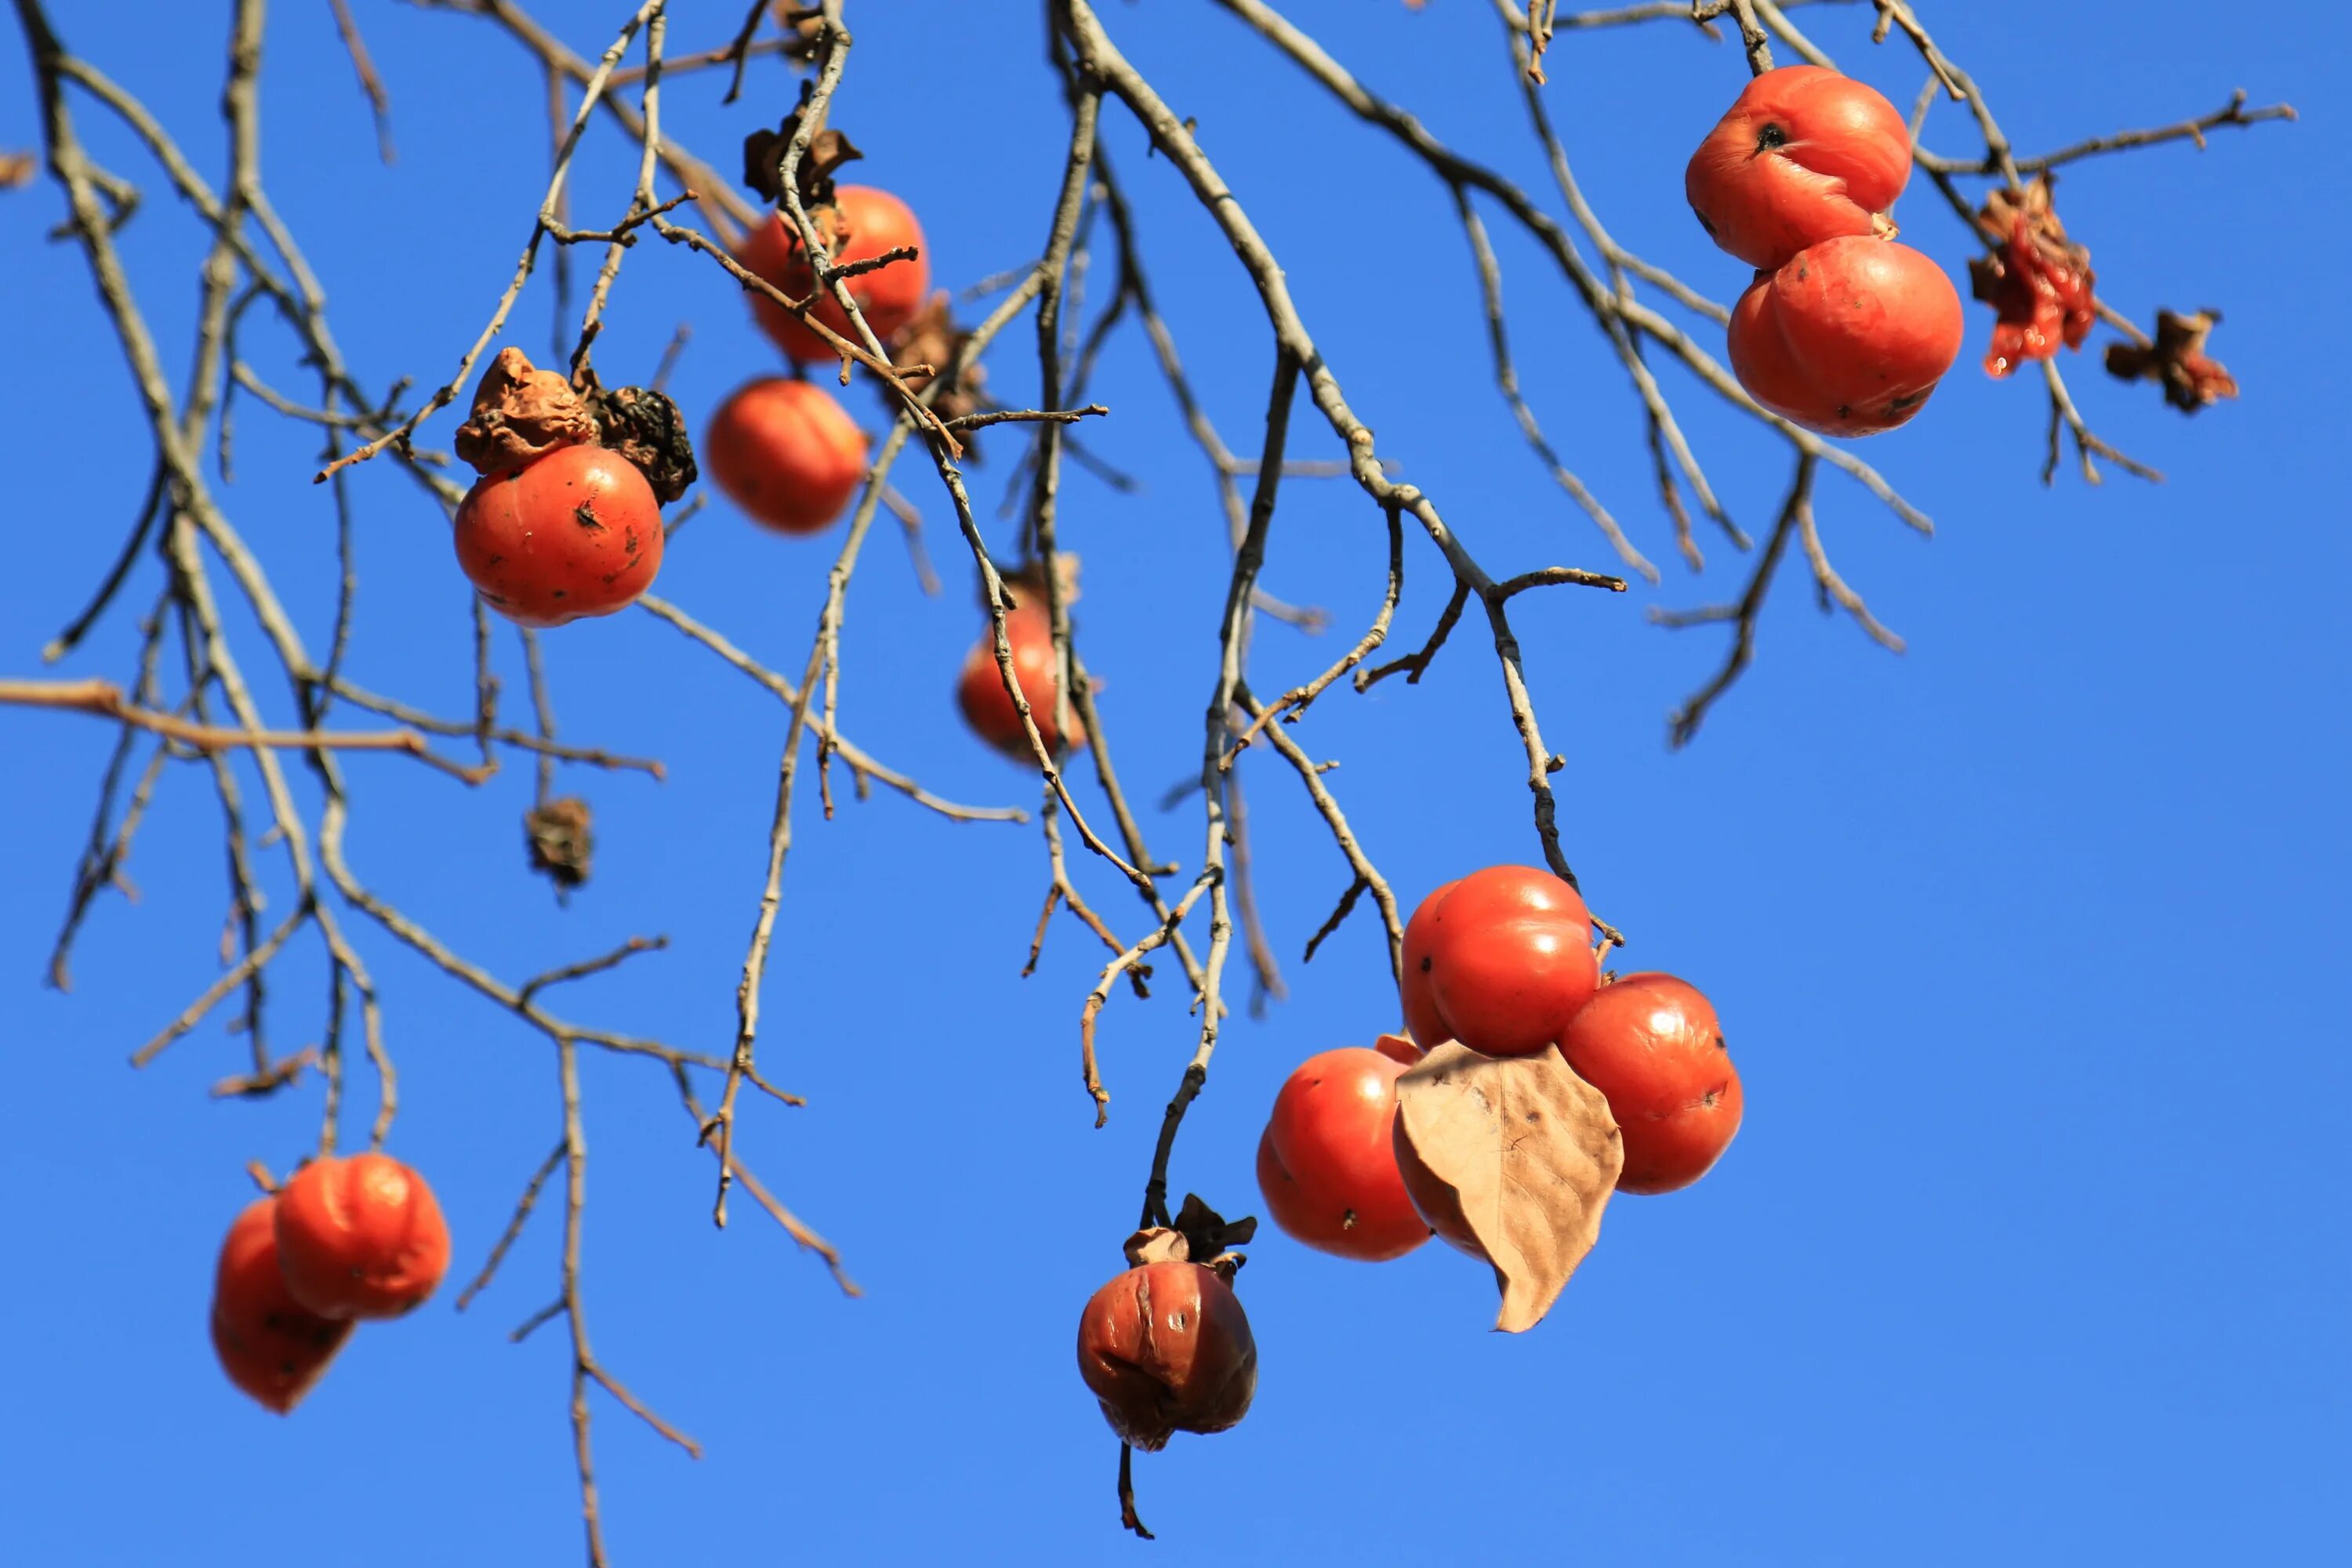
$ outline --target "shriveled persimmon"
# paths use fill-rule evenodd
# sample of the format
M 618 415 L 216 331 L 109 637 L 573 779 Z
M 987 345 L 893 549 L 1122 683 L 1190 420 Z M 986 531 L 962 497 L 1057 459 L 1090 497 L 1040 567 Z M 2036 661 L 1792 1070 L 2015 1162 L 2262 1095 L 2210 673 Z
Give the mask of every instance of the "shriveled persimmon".
M 283 1278 L 275 1228 L 277 1198 L 268 1195 L 248 1205 L 232 1224 L 218 1257 L 209 1324 L 212 1342 L 223 1370 L 238 1389 L 275 1414 L 289 1415 L 324 1373 L 352 1331 L 353 1323 L 317 1315 L 296 1300 Z
M 1685 195 L 1701 224 L 1722 249 L 1760 269 L 1777 269 L 1808 247 L 1839 237 L 1886 236 L 1894 232 L 1887 213 L 1904 188 L 1912 164 L 1909 127 L 1895 106 L 1870 87 L 1825 68 L 1795 64 L 1755 77 L 1695 153 L 1685 170 Z
M 1255 1395 L 1257 1352 L 1247 1318 L 1232 1289 L 1213 1268 L 1188 1261 L 1162 1261 L 1128 1269 L 1096 1290 L 1082 1312 L 1077 1340 L 1078 1369 L 1113 1429 L 1123 1440 L 1149 1452 L 1161 1449 L 1174 1432 L 1213 1433 L 1228 1429 L 1244 1418 Z
M 912 248 L 916 253 L 845 279 L 846 289 L 877 338 L 886 339 L 912 319 L 923 306 L 930 283 L 922 230 L 911 208 L 897 195 L 874 187 L 846 184 L 836 187 L 832 219 L 835 265 L 872 260 L 900 248 Z M 806 298 L 817 287 L 800 238 L 780 211 L 753 230 L 736 253 L 740 264 L 793 299 Z M 835 358 L 836 350 L 793 314 L 761 294 L 751 295 L 752 310 L 761 328 L 795 362 L 813 364 Z M 846 340 L 857 342 L 845 312 L 829 294 L 812 310 L 817 320 Z
M 1963 333 L 1962 308 L 1957 290 L 1936 261 L 1897 242 L 1844 237 L 1813 246 L 1773 273 L 1760 275 L 1735 306 L 1728 329 L 1728 355 L 1736 376 L 1756 402 L 1798 425 L 1831 436 L 1865 436 L 1897 427 L 1916 415 L 1958 355 Z
M 1059 678 L 1049 615 L 1040 596 L 1024 599 L 1006 615 L 1006 633 L 1014 668 L 1032 717 L 1049 752 L 1059 750 L 1063 739 L 1056 714 Z M 1032 754 L 1020 715 L 1002 681 L 992 633 L 986 633 L 973 647 L 961 669 L 956 699 L 967 724 L 988 744 L 1015 760 L 1029 760 Z M 1074 749 L 1087 743 L 1084 727 L 1073 711 L 1068 744 Z
M 651 585 L 659 569 L 665 538 L 658 503 L 646 477 L 624 458 L 593 445 L 562 446 L 522 466 L 485 474 L 469 490 L 457 513 L 455 539 L 459 565 L 488 605 L 520 625 L 543 628 L 623 609 Z
M 1365 1262 L 1399 1258 L 1423 1244 L 1431 1233 L 1408 1195 L 1392 1146 L 1391 1131 L 1396 1113 L 1396 1083 L 1407 1064 L 1380 1049 L 1348 1046 L 1317 1054 L 1294 1071 L 1280 1089 L 1257 1151 L 1256 1168 L 1261 1191 L 1276 1222 L 1292 1237 L 1325 1252 Z
M 1742 1086 L 1713 1006 L 1700 991 L 1671 974 L 1645 972 L 1627 974 L 1601 987 L 1571 1023 L 1559 1045 L 1570 1068 L 1604 1096 L 1622 1132 L 1624 1161 L 1617 1190 L 1638 1194 L 1660 1194 L 1692 1184 L 1715 1164 L 1739 1129 L 1743 1110 Z
M 386 1319 L 403 1315 L 425 1300 L 439 1285 L 450 1260 L 450 1235 L 432 1189 L 415 1170 L 387 1155 L 369 1151 L 351 1157 L 316 1159 L 296 1173 L 278 1196 L 274 1225 L 279 1265 L 289 1292 L 310 1310 L 332 1319 Z
M 1408 1025 L 1424 1050 L 1451 1038 L 1490 1057 L 1529 1055 L 1559 1039 L 1571 1018 L 1591 995 L 1599 979 L 1588 910 L 1576 889 L 1547 869 L 1496 865 L 1440 887 L 1418 906 L 1404 931 L 1402 999 Z
M 702 458 L 720 489 L 757 522 L 784 534 L 803 535 L 820 531 L 837 519 L 862 485 L 867 468 L 867 440 L 835 398 L 818 385 L 787 377 L 770 377 L 748 383 L 721 405 L 706 433 Z

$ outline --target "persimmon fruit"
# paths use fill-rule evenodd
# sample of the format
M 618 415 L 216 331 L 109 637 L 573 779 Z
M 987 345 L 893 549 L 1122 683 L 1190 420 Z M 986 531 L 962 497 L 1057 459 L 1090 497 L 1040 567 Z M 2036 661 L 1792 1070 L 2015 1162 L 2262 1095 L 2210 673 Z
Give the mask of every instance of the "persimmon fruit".
M 1279 1090 L 1257 1151 L 1256 1172 L 1262 1194 L 1276 1224 L 1295 1239 L 1329 1254 L 1363 1261 L 1384 1261 L 1402 1256 L 1425 1243 L 1430 1234 L 1407 1193 L 1392 1146 L 1391 1131 L 1397 1113 L 1395 1084 L 1407 1064 L 1378 1048 L 1348 1046 L 1317 1054 L 1297 1068 Z
M 801 536 L 820 531 L 838 518 L 863 484 L 867 468 L 867 440 L 834 397 L 818 385 L 787 377 L 769 377 L 746 384 L 719 407 L 706 433 L 701 458 L 720 489 L 756 521 L 778 532 Z
M 1559 1046 L 1571 1069 L 1603 1094 L 1621 1130 L 1624 1159 L 1618 1191 L 1655 1194 L 1691 1185 L 1714 1166 L 1738 1131 L 1743 1112 L 1743 1089 L 1713 1005 L 1695 986 L 1669 974 L 1646 972 L 1624 975 L 1601 988 L 1572 1021 Z
M 914 318 L 925 302 L 930 283 L 922 230 L 911 208 L 898 196 L 875 187 L 845 184 L 836 187 L 835 204 L 840 236 L 835 244 L 835 264 L 873 259 L 898 248 L 913 247 L 917 254 L 847 279 L 845 286 L 877 338 L 886 340 Z M 780 210 L 751 232 L 738 251 L 737 259 L 745 268 L 795 300 L 807 297 L 816 287 L 799 237 Z M 756 292 L 751 301 L 759 326 L 796 363 L 815 363 L 835 359 L 836 350 L 791 312 Z M 858 342 L 845 313 L 829 293 L 811 312 L 828 328 L 853 343 Z
M 1958 354 L 1964 326 L 1960 297 L 1939 266 L 1923 254 L 1893 241 L 1848 236 L 1809 247 L 1774 272 L 1760 274 L 1734 307 L 1728 329 L 1728 355 L 1736 377 L 1759 404 L 1800 426 L 1830 436 L 1864 436 L 1895 428 L 1916 416 Z
M 218 1257 L 209 1324 L 212 1343 L 222 1368 L 235 1386 L 274 1414 L 289 1415 L 321 1376 L 351 1334 L 354 1324 L 313 1313 L 295 1298 L 283 1278 L 276 1233 L 276 1196 L 264 1196 L 248 1205 L 232 1223 Z
M 388 1319 L 404 1314 L 426 1300 L 440 1284 L 450 1259 L 450 1235 L 432 1189 L 415 1171 L 390 1156 L 370 1151 L 346 1158 L 331 1157 L 310 1162 L 289 1180 L 278 1198 L 274 1226 L 279 1264 L 289 1290 L 308 1310 L 331 1319 Z
M 1810 246 L 1840 237 L 1889 236 L 1894 228 L 1886 215 L 1908 180 L 1912 149 L 1908 126 L 1894 105 L 1868 86 L 1824 68 L 1800 64 L 1767 71 L 1751 81 L 1692 156 L 1685 169 L 1685 196 L 1703 226 L 1722 249 L 1760 269 L 1777 269 Z
M 1006 632 L 1013 666 L 1034 723 L 1049 752 L 1059 751 L 1063 739 L 1056 715 L 1059 680 L 1049 614 L 1040 598 L 1031 597 L 1006 613 Z M 967 724 L 982 741 L 1018 762 L 1033 756 L 1020 714 L 1002 681 L 992 633 L 984 633 L 966 658 L 957 685 L 957 701 Z M 1085 729 L 1073 710 L 1068 743 L 1073 750 L 1087 743 Z
M 1423 1050 L 1451 1038 L 1489 1056 L 1528 1056 L 1557 1041 L 1599 984 L 1589 911 L 1574 887 L 1545 869 L 1496 865 L 1439 887 L 1418 906 L 1404 930 L 1402 998 L 1408 1026 Z
M 583 444 L 560 447 L 521 466 L 484 474 L 467 492 L 456 516 L 455 542 L 460 567 L 486 603 L 520 626 L 545 628 L 623 609 L 651 585 L 659 569 L 665 539 L 658 502 L 646 477 L 628 460 L 598 446 Z
M 1149 1452 L 1161 1449 L 1174 1432 L 1213 1433 L 1229 1429 L 1244 1416 L 1255 1395 L 1257 1352 L 1246 1315 L 1231 1288 L 1213 1268 L 1187 1261 L 1161 1261 L 1130 1268 L 1097 1289 L 1083 1310 L 1077 1339 L 1078 1369 L 1114 1431 L 1125 1441 Z

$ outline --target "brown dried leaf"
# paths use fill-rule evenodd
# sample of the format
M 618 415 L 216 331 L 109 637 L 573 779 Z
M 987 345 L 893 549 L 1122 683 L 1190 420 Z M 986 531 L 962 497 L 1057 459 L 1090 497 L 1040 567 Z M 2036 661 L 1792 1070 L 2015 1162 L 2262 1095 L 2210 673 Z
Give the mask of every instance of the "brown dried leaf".
M 13 189 L 30 184 L 39 164 L 35 155 L 28 152 L 0 153 L 0 190 Z
M 1598 1237 L 1601 1215 L 1622 1165 L 1622 1137 L 1602 1094 L 1571 1071 L 1555 1046 L 1526 1058 L 1488 1058 L 1454 1041 L 1438 1046 L 1398 1080 L 1397 1141 L 1401 1158 L 1414 1158 L 1458 1202 L 1462 1220 L 1494 1267 L 1503 1298 L 1496 1326 L 1504 1331 L 1521 1332 L 1541 1321 Z
M 660 392 L 639 386 L 604 389 L 589 372 L 583 398 L 598 430 L 599 444 L 629 460 L 645 475 L 658 501 L 666 505 L 678 500 L 699 476 L 688 425 L 674 401 Z
M 2112 374 L 2127 381 L 2146 378 L 2160 383 L 2168 404 L 2191 415 L 2221 399 L 2239 396 L 2239 385 L 2224 366 L 2205 353 L 2211 329 L 2221 321 L 2220 311 L 2210 310 L 2185 316 L 2168 310 L 2158 310 L 2154 343 L 2148 347 L 2125 342 L 2109 343 L 2105 353 L 2105 366 Z
M 500 352 L 476 388 L 470 417 L 457 429 L 455 445 L 458 456 L 483 474 L 516 468 L 561 447 L 595 442 L 598 428 L 583 399 L 562 373 L 537 370 L 521 350 L 509 346 Z
M 525 822 L 532 868 L 551 877 L 561 892 L 578 887 L 588 879 L 593 848 L 592 815 L 586 801 L 576 797 L 560 797 L 527 812 Z

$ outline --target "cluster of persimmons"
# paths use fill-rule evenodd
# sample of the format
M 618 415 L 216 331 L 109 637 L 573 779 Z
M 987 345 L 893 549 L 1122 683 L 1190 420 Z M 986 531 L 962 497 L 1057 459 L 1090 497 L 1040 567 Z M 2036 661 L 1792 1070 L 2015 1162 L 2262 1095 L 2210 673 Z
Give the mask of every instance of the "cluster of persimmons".
M 1271 1217 L 1295 1240 L 1341 1258 L 1374 1263 L 1402 1258 L 1435 1236 L 1473 1257 L 1492 1261 L 1457 1192 L 1423 1164 L 1399 1123 L 1398 1082 L 1434 1047 L 1453 1041 L 1486 1058 L 1527 1058 L 1556 1048 L 1569 1069 L 1604 1099 L 1622 1151 L 1616 1192 L 1658 1194 L 1691 1185 L 1714 1166 L 1740 1126 L 1743 1092 L 1712 1005 L 1691 984 L 1666 973 L 1603 974 L 1587 908 L 1573 886 L 1545 869 L 1496 865 L 1439 887 L 1421 902 L 1403 931 L 1401 1005 L 1408 1032 L 1322 1052 L 1302 1062 L 1279 1089 L 1256 1153 L 1257 1182 Z M 1138 1448 L 1159 1449 L 1174 1431 L 1221 1432 L 1244 1417 L 1255 1386 L 1255 1347 L 1226 1267 L 1164 1258 L 1129 1269 L 1097 1289 L 1081 1315 L 1079 1369 L 1117 1434 Z
M 414 1170 L 384 1154 L 370 1152 L 346 1158 L 322 1158 L 305 1164 L 283 1187 L 251 1203 L 232 1224 L 219 1254 L 210 1320 L 211 1339 L 224 1370 L 236 1386 L 272 1412 L 289 1414 L 321 1376 L 361 1321 L 397 1318 L 417 1307 L 437 1289 L 450 1260 L 450 1237 L 433 1191 Z

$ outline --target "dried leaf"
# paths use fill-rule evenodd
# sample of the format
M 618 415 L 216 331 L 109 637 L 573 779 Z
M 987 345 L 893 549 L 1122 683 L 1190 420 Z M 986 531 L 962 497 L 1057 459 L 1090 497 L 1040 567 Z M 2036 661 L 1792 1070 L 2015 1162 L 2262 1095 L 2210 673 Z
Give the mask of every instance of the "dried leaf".
M 2225 367 L 2204 352 L 2211 331 L 2221 320 L 2220 311 L 2210 310 L 2184 316 L 2165 309 L 2158 310 L 2154 344 L 2146 347 L 2126 342 L 2109 343 L 2105 353 L 2106 369 L 2122 380 L 2151 379 L 2161 384 L 2168 404 L 2190 415 L 2223 397 L 2237 398 L 2240 387 Z
M 30 184 L 39 164 L 34 154 L 28 152 L 0 153 L 0 190 L 13 189 Z
M 595 423 L 600 445 L 626 458 L 645 475 L 658 501 L 665 505 L 678 500 L 699 476 L 688 425 L 674 401 L 658 391 L 635 385 L 604 390 L 590 371 L 585 374 L 584 401 Z
M 509 346 L 500 352 L 476 388 L 470 417 L 456 430 L 457 455 L 485 475 L 526 464 L 560 447 L 595 442 L 597 425 L 578 393 L 562 373 L 538 370 L 521 351 Z
M 1502 1298 L 1496 1328 L 1519 1333 L 1541 1321 L 1598 1237 L 1601 1215 L 1622 1164 L 1622 1137 L 1602 1094 L 1571 1071 L 1555 1046 L 1531 1057 L 1489 1058 L 1449 1041 L 1437 1047 L 1398 1080 L 1397 1148 L 1417 1201 L 1435 1184 L 1495 1269 Z M 1432 1224 L 1444 1234 L 1453 1215 L 1431 1214 Z
M 593 844 L 591 810 L 584 799 L 561 796 L 526 813 L 525 823 L 532 867 L 551 877 L 561 893 L 581 886 L 589 877 Z

